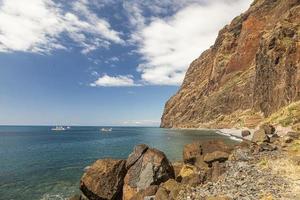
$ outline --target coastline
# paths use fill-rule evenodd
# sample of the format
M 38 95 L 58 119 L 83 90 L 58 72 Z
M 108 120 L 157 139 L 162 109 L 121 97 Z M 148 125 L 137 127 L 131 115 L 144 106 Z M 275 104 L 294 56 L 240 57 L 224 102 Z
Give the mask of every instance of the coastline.
M 218 134 L 221 135 L 226 136 L 233 140 L 237 141 L 241 141 L 240 142 L 244 140 L 251 141 L 254 133 L 257 129 L 241 128 L 240 129 L 236 128 L 228 128 L 218 129 L 200 128 L 172 128 L 170 129 L 179 130 L 199 130 L 204 131 L 202 130 L 214 131 Z M 242 132 L 246 130 L 246 131 L 250 131 L 251 134 L 248 136 L 244 137 L 242 136 Z
M 72 200 L 94 199 L 95 195 L 99 199 L 148 200 L 175 200 L 198 199 L 210 200 L 215 199 L 229 200 L 246 198 L 251 200 L 266 199 L 299 199 L 300 195 L 300 188 L 297 184 L 298 176 L 300 179 L 300 154 L 298 146 L 300 145 L 300 132 L 286 132 L 284 136 L 278 136 L 275 127 L 271 125 L 265 125 L 256 130 L 242 129 L 213 129 L 217 133 L 242 142 L 233 147 L 225 143 L 220 139 L 214 139 L 201 141 L 195 141 L 184 146 L 183 151 L 183 159 L 180 161 L 173 162 L 167 158 L 164 152 L 144 144 L 137 145 L 127 159 L 118 160 L 114 159 L 101 159 L 96 161 L 83 175 L 80 182 L 80 188 L 83 194 L 77 198 L 72 198 Z M 99 185 L 95 189 L 94 184 L 100 180 Z M 118 185 L 118 187 L 106 187 L 106 185 Z M 245 138 L 245 131 L 249 134 Z M 213 130 L 211 129 L 200 129 L 203 130 Z M 114 179 L 119 176 L 121 179 Z

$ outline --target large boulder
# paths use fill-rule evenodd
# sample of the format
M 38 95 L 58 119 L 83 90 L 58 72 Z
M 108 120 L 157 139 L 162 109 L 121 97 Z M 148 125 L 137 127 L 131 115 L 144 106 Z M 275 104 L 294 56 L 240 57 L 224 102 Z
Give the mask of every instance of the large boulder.
M 166 181 L 171 178 L 174 178 L 174 171 L 170 163 L 164 153 L 156 149 L 149 148 L 140 156 L 134 156 L 140 158 L 136 159 L 132 159 L 133 154 L 129 155 L 129 160 L 135 160 L 131 166 L 129 164 L 129 168 L 124 180 L 123 193 L 123 200 L 128 200 L 132 198 L 138 191 L 143 190 L 147 188 L 152 185 L 158 185 L 161 183 Z M 136 147 L 135 149 L 140 148 Z
M 219 151 L 215 151 L 211 153 L 207 153 L 204 157 L 204 161 L 209 164 L 210 164 L 217 161 L 219 162 L 223 162 L 227 160 L 228 160 L 229 154 L 225 152 Z
M 122 193 L 123 181 L 126 174 L 126 170 L 125 166 L 126 162 L 125 160 L 104 159 L 100 160 L 97 160 L 83 175 L 80 181 L 80 188 L 84 195 L 90 200 L 118 200 L 122 198 Z
M 230 152 L 231 150 L 232 149 L 221 140 L 211 140 L 209 141 L 199 141 L 189 144 L 185 145 L 183 152 L 183 158 L 185 163 L 187 163 L 194 164 L 196 161 L 198 157 L 203 157 L 205 154 L 210 153 L 216 151 Z
M 126 169 L 128 169 L 133 165 L 134 165 L 137 160 L 146 152 L 149 147 L 147 145 L 143 144 L 140 144 L 135 146 L 134 150 L 129 156 L 126 163 Z
M 255 131 L 253 135 L 252 142 L 258 143 L 269 142 L 270 140 L 270 139 L 266 133 L 264 129 L 260 129 L 256 131 Z

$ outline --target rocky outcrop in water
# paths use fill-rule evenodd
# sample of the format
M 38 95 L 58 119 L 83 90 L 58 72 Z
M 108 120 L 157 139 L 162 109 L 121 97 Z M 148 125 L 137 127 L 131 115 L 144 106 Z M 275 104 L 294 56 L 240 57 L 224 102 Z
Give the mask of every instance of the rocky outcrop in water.
M 217 128 L 234 127 L 253 127 L 280 109 L 300 99 L 300 0 L 255 0 L 249 10 L 237 17 L 220 31 L 215 43 L 211 48 L 206 51 L 190 65 L 180 90 L 166 103 L 160 127 L 177 128 L 186 128 L 209 127 Z M 285 125 L 300 124 L 299 119 L 287 118 L 279 122 Z M 294 112 L 300 114 L 299 105 Z M 283 116 L 289 112 L 282 112 Z

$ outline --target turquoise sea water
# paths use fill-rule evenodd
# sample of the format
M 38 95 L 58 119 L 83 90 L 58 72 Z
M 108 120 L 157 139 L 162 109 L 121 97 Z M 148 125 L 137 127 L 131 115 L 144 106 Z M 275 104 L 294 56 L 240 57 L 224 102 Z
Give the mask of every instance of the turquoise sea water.
M 0 199 L 11 200 L 32 200 L 47 199 L 49 200 L 64 199 L 78 192 L 79 181 L 85 167 L 89 165 L 97 159 L 108 157 L 119 158 L 126 158 L 136 144 L 144 143 L 164 151 L 170 160 L 180 160 L 182 157 L 182 152 L 183 146 L 196 140 L 206 140 L 219 138 L 224 140 L 229 143 L 234 143 L 228 138 L 217 134 L 213 131 L 175 130 L 155 128 L 129 127 L 113 127 L 113 131 L 105 134 L 100 132 L 100 127 L 73 127 L 69 130 L 58 132 L 51 131 L 51 127 L 41 126 L 0 126 Z

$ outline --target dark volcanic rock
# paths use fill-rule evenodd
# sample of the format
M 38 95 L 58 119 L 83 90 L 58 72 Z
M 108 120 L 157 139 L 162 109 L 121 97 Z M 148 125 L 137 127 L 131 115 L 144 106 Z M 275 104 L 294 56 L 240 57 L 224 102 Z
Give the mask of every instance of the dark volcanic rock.
M 127 162 L 124 160 L 102 159 L 104 160 L 98 160 L 85 172 L 80 181 L 80 188 L 83 193 L 88 199 L 93 200 L 118 200 L 122 198 L 122 194 L 123 180 L 125 176 L 126 172 L 125 163 Z

